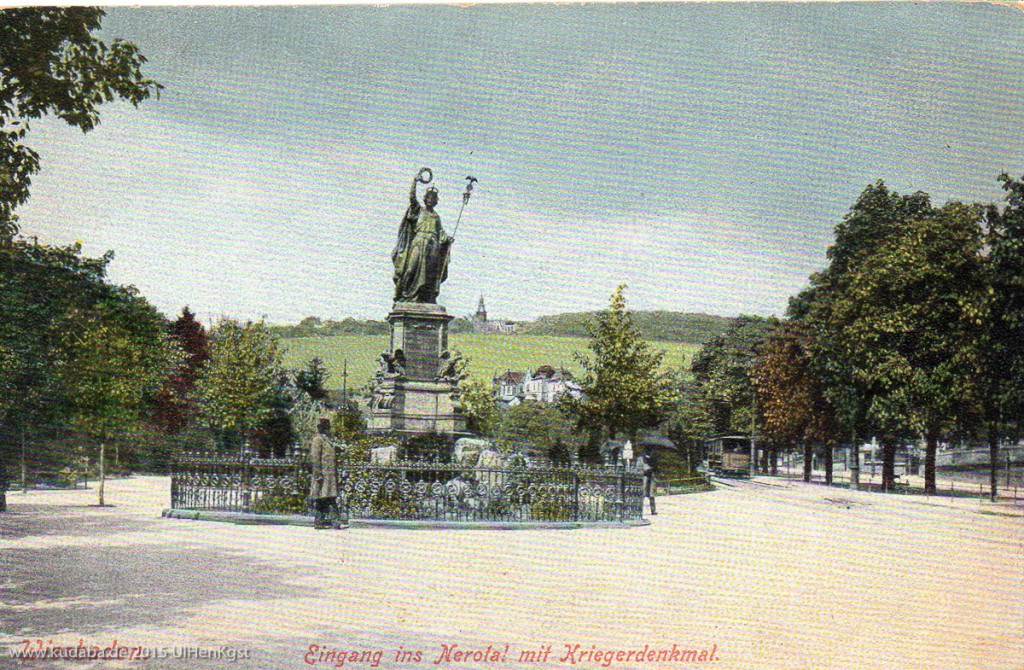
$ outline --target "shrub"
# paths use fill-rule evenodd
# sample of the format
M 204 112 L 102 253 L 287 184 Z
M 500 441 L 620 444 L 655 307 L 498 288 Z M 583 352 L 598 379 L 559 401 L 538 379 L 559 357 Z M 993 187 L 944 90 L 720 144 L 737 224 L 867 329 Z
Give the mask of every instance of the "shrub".
M 572 521 L 575 517 L 575 510 L 571 501 L 564 500 L 556 498 L 538 495 L 534 497 L 530 507 L 531 511 L 531 515 L 534 520 L 549 521 Z
M 301 514 L 307 510 L 307 494 L 287 492 L 282 487 L 276 487 L 270 491 L 265 493 L 253 503 L 253 511 L 260 513 Z
M 429 462 L 450 463 L 453 455 L 453 445 L 448 435 L 437 433 L 430 433 L 422 435 L 418 435 L 406 440 L 402 449 L 402 456 L 403 460 Z

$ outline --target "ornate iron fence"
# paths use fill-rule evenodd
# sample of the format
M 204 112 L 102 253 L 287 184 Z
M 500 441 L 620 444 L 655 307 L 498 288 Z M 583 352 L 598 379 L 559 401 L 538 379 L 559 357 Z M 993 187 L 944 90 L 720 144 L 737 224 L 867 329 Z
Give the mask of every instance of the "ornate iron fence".
M 232 455 L 215 453 L 193 452 L 180 455 L 172 464 L 171 495 L 171 508 L 177 509 L 248 512 L 306 513 L 309 488 L 309 465 L 303 461 L 290 458 L 267 459 L 246 455 Z
M 352 518 L 450 521 L 567 522 L 629 521 L 642 518 L 643 496 L 642 473 L 633 469 L 611 468 L 501 468 L 415 462 L 399 462 L 386 465 L 359 464 L 346 467 L 339 472 L 340 502 Z
M 395 462 L 385 465 L 341 463 L 338 468 L 339 506 L 352 519 L 409 520 L 463 522 L 628 522 L 643 518 L 643 479 L 640 471 L 632 468 L 592 468 L 474 467 L 465 465 L 422 462 Z M 240 455 L 189 453 L 177 458 L 172 469 L 171 505 L 173 509 L 309 514 L 309 465 L 301 459 L 263 459 Z

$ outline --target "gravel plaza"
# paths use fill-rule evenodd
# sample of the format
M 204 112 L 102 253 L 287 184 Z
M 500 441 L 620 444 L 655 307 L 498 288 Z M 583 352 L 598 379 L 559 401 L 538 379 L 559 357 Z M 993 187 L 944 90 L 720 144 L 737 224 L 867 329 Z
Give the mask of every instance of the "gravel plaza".
M 4 667 L 131 667 L 133 654 L 155 668 L 453 667 L 472 668 L 568 667 L 667 668 L 1022 668 L 1024 647 L 1024 505 L 874 494 L 760 478 L 706 493 L 662 498 L 651 526 L 616 529 L 490 531 L 359 528 L 322 532 L 304 527 L 239 525 L 159 518 L 168 501 L 169 479 L 142 476 L 107 482 L 107 508 L 94 508 L 95 490 L 8 492 L 9 512 L 0 517 L 0 648 Z M 52 657 L 10 660 L 25 651 Z

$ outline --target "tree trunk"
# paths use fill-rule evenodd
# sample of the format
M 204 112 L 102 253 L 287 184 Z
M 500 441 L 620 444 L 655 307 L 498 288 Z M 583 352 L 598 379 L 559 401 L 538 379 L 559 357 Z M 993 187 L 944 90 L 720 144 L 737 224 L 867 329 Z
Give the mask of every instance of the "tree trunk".
M 824 448 L 824 464 L 826 485 L 831 485 L 833 480 L 833 464 L 834 457 L 832 445 L 826 445 Z
M 859 489 L 860 479 L 860 459 L 859 444 L 855 438 L 852 442 L 850 449 L 850 485 L 854 490 Z
M 809 443 L 805 443 L 803 451 L 803 482 L 810 482 L 811 480 L 813 460 L 813 451 L 812 447 Z
M 771 473 L 773 476 L 778 474 L 778 468 L 779 452 L 777 444 L 772 444 L 771 451 Z
M 883 455 L 882 474 L 882 485 L 883 491 L 892 491 L 895 487 L 895 465 L 896 445 L 888 442 L 882 444 Z
M 99 455 L 99 474 L 98 497 L 98 505 L 101 507 L 105 505 L 104 498 L 105 472 L 105 444 L 101 440 Z
M 925 493 L 933 496 L 936 492 L 936 457 L 938 437 L 938 432 L 933 429 L 929 429 L 925 435 L 925 443 L 926 447 L 925 458 Z
M 23 424 L 21 432 L 21 485 L 23 494 L 27 494 L 27 477 L 26 454 L 26 430 Z
M 997 484 L 998 464 L 999 446 L 998 419 L 989 422 L 988 437 L 990 456 L 990 501 L 995 502 L 997 498 Z M 1009 462 L 1007 468 L 1009 472 Z

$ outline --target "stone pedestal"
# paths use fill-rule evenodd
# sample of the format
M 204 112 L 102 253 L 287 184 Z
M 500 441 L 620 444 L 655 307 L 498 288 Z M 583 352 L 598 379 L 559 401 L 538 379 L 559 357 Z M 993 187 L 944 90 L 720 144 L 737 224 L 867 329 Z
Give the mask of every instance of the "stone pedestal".
M 459 394 L 458 381 L 444 375 L 444 355 L 448 350 L 448 325 L 452 318 L 441 305 L 432 304 L 397 302 L 387 318 L 391 331 L 389 349 L 381 358 L 374 395 L 370 406 L 371 414 L 368 429 L 375 432 L 393 431 L 408 435 L 436 432 L 454 435 L 465 433 L 466 427 L 465 418 L 454 409 Z

